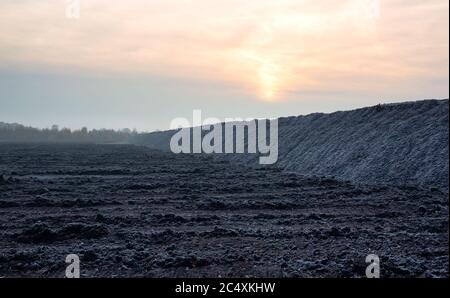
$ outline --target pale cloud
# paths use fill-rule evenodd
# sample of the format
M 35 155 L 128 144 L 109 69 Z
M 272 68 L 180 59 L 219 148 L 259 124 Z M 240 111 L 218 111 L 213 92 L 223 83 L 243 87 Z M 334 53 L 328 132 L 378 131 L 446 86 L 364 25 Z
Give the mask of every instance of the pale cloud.
M 316 90 L 342 90 L 360 92 L 373 92 L 381 88 L 409 88 L 421 80 L 448 80 L 448 0 L 415 1 L 393 0 L 297 0 L 279 0 L 275 1 L 257 0 L 238 1 L 196 0 L 127 0 L 81 0 L 81 19 L 73 20 L 65 18 L 65 0 L 1 0 L 0 5 L 0 65 L 23 67 L 44 67 L 60 69 L 73 69 L 98 73 L 143 74 L 184 77 L 202 80 L 212 80 L 233 84 L 262 99 L 271 100 L 282 100 L 297 92 L 312 92 Z

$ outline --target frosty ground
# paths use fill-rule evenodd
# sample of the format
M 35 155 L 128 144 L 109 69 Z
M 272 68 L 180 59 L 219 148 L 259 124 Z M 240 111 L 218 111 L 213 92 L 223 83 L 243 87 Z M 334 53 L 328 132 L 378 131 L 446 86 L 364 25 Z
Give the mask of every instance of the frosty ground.
M 381 277 L 448 277 L 448 194 L 436 188 L 399 187 L 355 185 L 351 183 L 284 172 L 274 167 L 249 168 L 199 155 L 177 155 L 130 145 L 40 145 L 0 144 L 0 277 L 64 277 L 66 254 L 78 254 L 81 259 L 81 276 L 86 277 L 365 277 L 365 258 L 369 253 L 380 256 Z

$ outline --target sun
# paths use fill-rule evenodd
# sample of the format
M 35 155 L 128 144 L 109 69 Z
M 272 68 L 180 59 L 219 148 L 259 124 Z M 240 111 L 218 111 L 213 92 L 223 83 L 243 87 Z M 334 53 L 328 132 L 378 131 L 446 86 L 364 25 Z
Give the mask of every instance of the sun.
M 279 94 L 280 82 L 280 78 L 278 72 L 279 66 L 269 61 L 265 61 L 259 68 L 258 73 L 258 79 L 257 83 L 259 86 L 259 92 L 262 99 L 268 101 L 276 101 Z
M 242 74 L 247 74 L 242 79 L 253 89 L 259 98 L 264 101 L 273 102 L 278 100 L 281 92 L 283 80 L 282 71 L 282 67 L 274 58 L 267 54 L 261 54 L 254 51 L 245 50 L 240 52 L 239 58 L 241 71 Z

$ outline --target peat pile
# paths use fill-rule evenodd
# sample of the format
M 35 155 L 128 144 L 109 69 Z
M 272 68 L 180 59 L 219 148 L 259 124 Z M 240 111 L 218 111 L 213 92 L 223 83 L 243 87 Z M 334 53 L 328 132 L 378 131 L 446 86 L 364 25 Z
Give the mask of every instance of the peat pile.
M 449 117 L 448 108 L 449 104 L 448 100 L 428 100 L 395 104 L 388 104 L 348 111 L 342 111 L 329 114 L 315 113 L 306 116 L 279 118 L 279 159 L 276 165 L 284 170 L 311 176 L 323 176 L 365 184 L 411 185 L 425 187 L 434 187 L 448 191 L 449 177 L 448 173 L 449 157 L 448 145 L 449 129 L 448 121 Z M 157 149 L 169 150 L 169 142 L 174 130 L 141 135 L 135 142 Z M 258 156 L 251 154 L 216 155 L 215 156 L 250 165 L 257 165 Z

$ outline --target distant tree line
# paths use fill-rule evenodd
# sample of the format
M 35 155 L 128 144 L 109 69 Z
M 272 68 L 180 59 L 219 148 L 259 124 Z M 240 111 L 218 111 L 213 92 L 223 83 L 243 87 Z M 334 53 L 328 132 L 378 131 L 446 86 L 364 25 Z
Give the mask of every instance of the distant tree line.
M 40 142 L 63 143 L 129 143 L 139 134 L 134 130 L 127 129 L 115 130 L 109 129 L 89 130 L 85 127 L 78 130 L 72 130 L 68 128 L 64 128 L 60 129 L 57 125 L 54 125 L 50 128 L 40 129 L 26 126 L 19 124 L 9 124 L 0 122 L 0 142 Z

